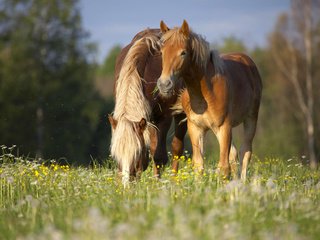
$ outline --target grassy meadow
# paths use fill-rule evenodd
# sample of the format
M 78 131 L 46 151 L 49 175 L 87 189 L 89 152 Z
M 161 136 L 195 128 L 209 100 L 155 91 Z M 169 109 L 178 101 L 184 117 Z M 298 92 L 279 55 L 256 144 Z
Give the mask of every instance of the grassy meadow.
M 223 180 L 217 177 L 214 171 L 216 162 L 207 161 L 206 170 L 203 176 L 195 176 L 192 167 L 191 160 L 188 154 L 180 158 L 180 170 L 175 176 L 167 166 L 161 180 L 153 179 L 151 167 L 144 173 L 139 181 L 131 183 L 129 188 L 123 188 L 114 163 L 104 166 L 88 168 L 59 165 L 54 161 L 38 162 L 15 156 L 12 149 L 2 146 L 0 173 L 0 239 L 320 239 L 320 171 L 312 171 L 300 163 L 299 159 L 282 160 L 275 158 L 253 159 L 249 172 L 249 180 L 245 183 L 235 180 Z

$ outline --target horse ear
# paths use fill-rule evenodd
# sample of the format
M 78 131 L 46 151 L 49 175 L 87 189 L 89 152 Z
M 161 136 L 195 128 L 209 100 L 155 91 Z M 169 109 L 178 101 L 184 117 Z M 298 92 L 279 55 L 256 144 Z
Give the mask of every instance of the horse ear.
M 184 20 L 182 25 L 180 29 L 180 32 L 186 36 L 187 37 L 188 37 L 190 32 L 189 27 L 189 26 L 186 20 Z
M 111 114 L 108 114 L 108 118 L 113 130 L 116 128 L 118 121 L 117 120 L 113 118 Z
M 170 30 L 164 22 L 165 21 L 161 20 L 160 25 L 161 32 L 164 34 L 165 33 Z
M 144 131 L 146 129 L 147 123 L 145 118 L 142 118 L 139 123 L 139 127 L 141 131 Z

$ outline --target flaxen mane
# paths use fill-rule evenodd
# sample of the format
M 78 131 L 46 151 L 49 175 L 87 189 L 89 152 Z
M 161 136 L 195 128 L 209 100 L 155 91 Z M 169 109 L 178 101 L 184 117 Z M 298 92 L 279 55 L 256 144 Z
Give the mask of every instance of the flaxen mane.
M 209 43 L 200 35 L 195 33 L 191 31 L 188 38 L 180 32 L 180 28 L 175 28 L 162 35 L 161 42 L 163 45 L 166 41 L 169 44 L 183 44 L 187 41 L 190 41 L 190 45 L 192 54 L 192 59 L 195 63 L 205 71 L 207 66 L 209 57 L 214 65 L 216 74 L 221 74 L 223 71 L 223 62 L 221 59 L 217 50 L 210 51 Z
M 142 77 L 139 73 L 139 65 L 147 58 L 151 48 L 156 50 L 158 47 L 158 38 L 155 36 L 150 36 L 136 41 L 131 47 L 125 58 L 116 83 L 116 101 L 113 116 L 118 122 L 117 126 L 114 130 L 111 145 L 111 155 L 117 160 L 123 171 L 128 171 L 134 159 L 140 154 L 142 149 L 141 140 L 135 131 L 133 122 L 139 122 L 142 118 L 146 119 L 149 125 L 151 110 L 149 103 L 144 95 L 142 81 L 144 81 Z M 150 134 L 148 126 L 144 132 L 144 140 L 146 145 L 149 145 L 150 141 Z

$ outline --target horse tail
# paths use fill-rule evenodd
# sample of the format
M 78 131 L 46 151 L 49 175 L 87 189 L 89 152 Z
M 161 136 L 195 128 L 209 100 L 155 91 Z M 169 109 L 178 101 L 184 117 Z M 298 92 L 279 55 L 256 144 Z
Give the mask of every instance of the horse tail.
M 260 109 L 260 104 L 262 96 L 262 87 L 263 89 L 262 79 L 260 74 L 256 65 L 254 63 L 254 67 L 252 69 L 252 73 L 256 82 L 255 82 L 253 90 L 254 90 L 254 97 L 256 113 L 258 116 L 259 107 Z

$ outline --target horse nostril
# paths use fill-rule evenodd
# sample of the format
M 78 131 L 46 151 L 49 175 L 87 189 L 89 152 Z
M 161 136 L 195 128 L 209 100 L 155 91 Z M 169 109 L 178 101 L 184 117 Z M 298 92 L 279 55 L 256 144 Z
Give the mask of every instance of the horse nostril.
M 162 81 L 159 79 L 157 83 L 157 85 L 159 89 L 164 91 L 168 91 L 173 87 L 173 83 L 172 80 L 168 80 Z
M 171 89 L 173 85 L 173 82 L 170 80 L 169 80 L 165 82 L 165 86 L 167 89 Z

